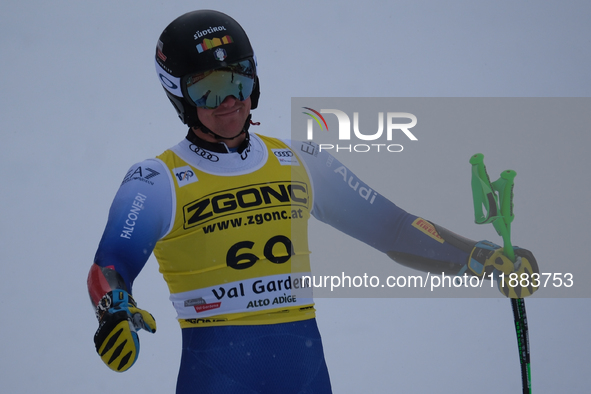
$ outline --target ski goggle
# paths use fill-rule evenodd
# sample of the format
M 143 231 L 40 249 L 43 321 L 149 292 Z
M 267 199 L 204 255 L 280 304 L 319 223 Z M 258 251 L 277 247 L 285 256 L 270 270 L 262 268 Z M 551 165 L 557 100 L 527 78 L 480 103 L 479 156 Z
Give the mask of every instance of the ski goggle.
M 233 96 L 242 101 L 246 100 L 252 94 L 256 72 L 253 60 L 248 59 L 220 68 L 200 73 L 192 74 L 184 78 L 184 84 L 187 97 L 199 108 L 214 109 L 218 107 L 224 100 L 227 96 Z

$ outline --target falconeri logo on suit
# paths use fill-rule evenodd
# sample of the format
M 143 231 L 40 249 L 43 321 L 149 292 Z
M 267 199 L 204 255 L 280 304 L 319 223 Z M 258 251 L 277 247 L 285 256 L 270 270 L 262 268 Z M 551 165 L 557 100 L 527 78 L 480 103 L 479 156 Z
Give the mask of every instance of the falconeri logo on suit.
M 183 167 L 176 168 L 172 170 L 172 171 L 175 176 L 178 186 L 182 187 L 187 185 L 198 181 L 198 179 L 194 172 L 190 166 L 185 166 Z

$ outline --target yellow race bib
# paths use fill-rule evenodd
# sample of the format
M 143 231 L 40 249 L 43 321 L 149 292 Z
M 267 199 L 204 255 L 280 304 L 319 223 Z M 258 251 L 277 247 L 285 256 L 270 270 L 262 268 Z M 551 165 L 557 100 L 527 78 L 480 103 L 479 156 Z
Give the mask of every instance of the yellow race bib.
M 225 170 L 218 173 L 191 165 L 171 149 L 158 156 L 170 170 L 174 186 L 174 223 L 169 233 L 156 244 L 154 252 L 171 294 L 171 299 L 182 327 L 198 325 L 267 324 L 308 319 L 314 317 L 311 285 L 304 277 L 310 275 L 307 227 L 312 201 L 310 181 L 304 167 L 285 144 L 276 139 L 259 137 L 264 143 L 261 165 L 246 173 L 237 173 Z

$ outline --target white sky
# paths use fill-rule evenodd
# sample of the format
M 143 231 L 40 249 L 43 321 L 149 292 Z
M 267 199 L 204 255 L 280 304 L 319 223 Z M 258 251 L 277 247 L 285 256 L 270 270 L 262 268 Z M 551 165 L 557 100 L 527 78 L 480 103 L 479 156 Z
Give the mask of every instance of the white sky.
M 141 356 L 132 369 L 122 375 L 109 371 L 95 353 L 92 337 L 97 326 L 87 295 L 86 280 L 114 193 L 130 164 L 155 155 L 184 138 L 185 130 L 165 96 L 155 74 L 153 57 L 157 38 L 167 24 L 182 13 L 198 8 L 214 8 L 234 16 L 248 32 L 258 57 L 262 97 L 253 119 L 262 122 L 257 133 L 289 138 L 291 97 L 588 97 L 591 90 L 589 4 L 583 1 L 540 2 L 408 1 L 319 2 L 235 1 L 105 1 L 99 2 L 7 0 L 0 3 L 0 112 L 2 181 L 0 239 L 3 273 L 0 277 L 0 372 L 0 391 L 8 393 L 75 392 L 173 392 L 180 356 L 180 331 L 156 262 L 152 258 L 134 285 L 134 294 L 140 306 L 154 314 L 160 327 L 154 336 L 141 332 Z M 510 303 L 503 299 L 317 299 L 318 318 L 335 393 L 430 392 L 516 392 L 521 386 Z M 591 140 L 587 129 L 562 128 L 519 136 L 511 154 L 487 155 L 487 163 L 495 172 L 513 166 L 521 176 L 515 204 L 521 211 L 513 230 L 519 245 L 533 250 L 543 268 L 544 261 L 569 269 L 571 264 L 590 263 L 585 248 L 591 214 L 588 203 L 588 147 Z M 458 201 L 453 192 L 467 184 L 463 169 L 479 140 L 490 149 L 491 138 L 477 130 L 451 132 L 444 137 L 424 133 L 414 152 L 425 159 L 417 162 L 413 155 L 399 156 L 389 172 L 400 187 L 387 196 L 403 207 L 469 237 L 497 239 L 492 229 L 476 228 L 472 221 L 469 195 Z M 533 298 L 528 300 L 534 393 L 584 392 L 591 383 L 586 367 L 591 346 L 588 335 L 590 300 Z M 353 253 L 385 262 L 387 258 L 352 241 Z M 364 180 L 383 169 L 364 167 L 355 170 Z M 313 248 L 325 227 L 312 225 Z

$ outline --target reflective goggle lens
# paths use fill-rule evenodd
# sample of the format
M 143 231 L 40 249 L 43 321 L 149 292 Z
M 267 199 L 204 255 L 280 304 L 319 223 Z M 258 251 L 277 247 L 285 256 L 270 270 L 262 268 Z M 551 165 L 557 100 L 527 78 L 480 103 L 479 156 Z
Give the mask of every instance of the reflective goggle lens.
M 254 86 L 255 71 L 253 62 L 250 60 L 245 60 L 222 68 L 191 75 L 185 80 L 186 91 L 190 99 L 194 102 L 197 107 L 211 109 L 217 108 L 226 97 L 233 96 L 242 101 L 250 97 Z

